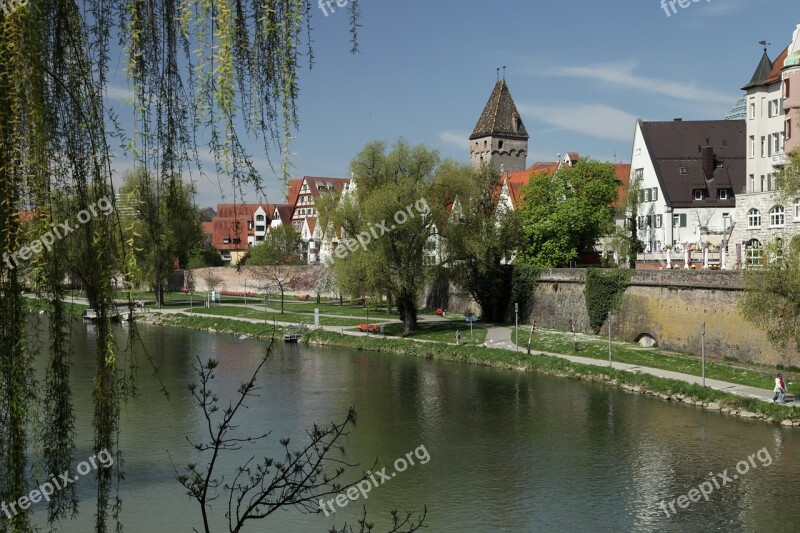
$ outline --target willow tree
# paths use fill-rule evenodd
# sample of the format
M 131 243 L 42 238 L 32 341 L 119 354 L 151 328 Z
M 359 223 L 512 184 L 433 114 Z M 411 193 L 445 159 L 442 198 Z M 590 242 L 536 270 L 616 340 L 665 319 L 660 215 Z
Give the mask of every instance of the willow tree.
M 75 459 L 75 417 L 70 386 L 69 314 L 65 301 L 64 280 L 72 262 L 81 261 L 87 298 L 98 315 L 93 429 L 95 453 L 106 449 L 116 454 L 115 469 L 98 470 L 96 531 L 108 531 L 110 520 L 118 521 L 121 502 L 112 492 L 121 460 L 117 446 L 120 402 L 136 389 L 131 379 L 135 364 L 129 348 L 116 346 L 111 323 L 114 305 L 110 281 L 119 271 L 130 281 L 138 269 L 134 250 L 141 245 L 135 234 L 123 239 L 118 215 L 95 214 L 99 200 L 112 197 L 120 163 L 145 173 L 163 193 L 181 190 L 183 180 L 199 171 L 199 154 L 210 148 L 222 188 L 232 190 L 236 201 L 246 183 L 260 187 L 260 176 L 240 138 L 261 138 L 264 153 L 282 153 L 281 171 L 288 172 L 288 144 L 297 125 L 298 74 L 303 54 L 312 62 L 309 37 L 312 3 L 308 0 L 56 0 L 28 3 L 0 11 L 0 255 L 0 366 L 0 488 L 0 501 L 15 501 L 29 491 L 27 449 L 39 446 L 45 473 L 72 470 Z M 36 347 L 26 333 L 26 307 L 21 293 L 29 283 L 49 302 L 49 346 Z M 107 106 L 106 94 L 116 89 L 117 54 L 123 53 L 131 106 L 120 111 Z M 50 522 L 67 518 L 78 512 L 74 493 L 68 489 L 54 494 L 49 504 Z M 10 519 L 0 521 L 0 531 L 31 531 L 30 510 L 21 510 Z M 48 357 L 44 387 L 34 382 L 33 357 Z M 355 0 L 349 3 L 354 52 L 359 6 Z M 30 220 L 29 230 L 23 231 L 22 219 Z

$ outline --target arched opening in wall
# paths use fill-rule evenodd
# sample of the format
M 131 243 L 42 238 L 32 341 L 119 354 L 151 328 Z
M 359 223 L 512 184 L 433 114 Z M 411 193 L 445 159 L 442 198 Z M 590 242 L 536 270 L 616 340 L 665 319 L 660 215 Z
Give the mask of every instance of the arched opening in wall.
M 640 346 L 648 348 L 652 347 L 656 347 L 658 345 L 656 339 L 648 333 L 642 333 L 636 338 L 636 342 L 640 344 Z

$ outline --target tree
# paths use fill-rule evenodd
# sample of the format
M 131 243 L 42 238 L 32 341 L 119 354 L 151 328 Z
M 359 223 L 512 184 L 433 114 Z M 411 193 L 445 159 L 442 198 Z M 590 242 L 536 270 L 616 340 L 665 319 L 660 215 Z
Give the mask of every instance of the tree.
M 562 166 L 552 173 L 534 174 L 523 190 L 525 202 L 520 212 L 524 237 L 518 260 L 540 267 L 557 267 L 577 258 L 579 253 L 592 249 L 601 235 L 609 233 L 613 223 L 613 212 L 610 206 L 616 197 L 618 185 L 613 164 L 599 162 L 589 159 L 582 159 L 572 166 Z
M 272 265 L 266 265 L 254 267 L 253 271 L 256 278 L 262 281 L 262 285 L 267 293 L 274 289 L 280 293 L 281 303 L 280 313 L 284 315 L 284 300 L 286 291 L 300 287 L 303 281 L 303 271 L 295 265 L 276 263 Z
M 508 297 L 511 269 L 510 264 L 514 251 L 520 243 L 522 228 L 516 212 L 509 206 L 498 204 L 497 197 L 499 174 L 486 164 L 479 171 L 467 166 L 458 165 L 448 169 L 451 177 L 446 181 L 453 184 L 449 190 L 454 191 L 455 201 L 444 232 L 446 246 L 445 263 L 455 283 L 471 294 L 481 307 L 483 321 L 491 322 L 504 320 L 509 301 Z
M 308 513 L 322 513 L 319 502 L 326 497 L 338 495 L 369 481 L 369 471 L 374 470 L 377 462 L 368 471 L 353 475 L 353 470 L 359 465 L 348 462 L 343 444 L 356 420 L 356 413 L 351 406 L 342 422 L 332 422 L 326 426 L 315 426 L 307 432 L 306 439 L 297 450 L 290 450 L 290 438 L 280 439 L 283 457 L 276 459 L 268 457 L 256 462 L 254 457 L 233 472 L 231 481 L 225 482 L 224 475 L 218 473 L 222 457 L 225 453 L 258 443 L 269 437 L 270 431 L 254 436 L 238 434 L 236 420 L 240 411 L 248 408 L 247 401 L 258 394 L 256 378 L 273 351 L 271 342 L 265 355 L 248 380 L 239 387 L 238 396 L 221 407 L 220 400 L 210 388 L 219 361 L 210 358 L 205 364 L 198 358 L 195 368 L 200 380 L 189 387 L 192 395 L 199 405 L 206 421 L 207 441 L 191 443 L 193 447 L 206 461 L 204 465 L 193 462 L 185 467 L 185 473 L 176 473 L 177 479 L 187 491 L 188 495 L 199 504 L 205 533 L 210 533 L 209 514 L 212 502 L 220 498 L 227 503 L 226 515 L 231 533 L 239 533 L 250 522 L 266 518 L 276 512 L 295 509 Z M 387 533 L 412 533 L 421 528 L 427 513 L 426 508 L 420 515 L 408 510 L 404 517 L 393 511 L 393 526 Z M 360 522 L 360 532 L 366 533 L 372 530 L 366 519 L 366 508 Z M 340 531 L 344 533 L 354 531 L 345 524 Z M 350 480 L 342 481 L 347 474 Z M 220 494 L 221 487 L 226 493 Z
M 277 263 L 285 265 L 303 263 L 300 253 L 301 238 L 299 233 L 290 225 L 282 225 L 275 228 L 273 228 L 268 232 L 264 242 L 253 247 L 250 251 L 250 255 L 247 264 L 252 266 L 273 265 Z
M 439 153 L 420 145 L 413 147 L 400 139 L 388 152 L 385 142 L 375 141 L 367 144 L 350 164 L 357 188 L 347 196 L 347 200 L 338 204 L 330 219 L 343 231 L 343 242 L 334 255 L 334 269 L 341 286 L 350 291 L 365 284 L 369 291 L 385 295 L 389 302 L 395 300 L 405 332 L 417 330 L 417 299 L 428 277 L 429 269 L 425 263 L 426 246 L 433 235 L 435 219 L 442 220 L 446 191 L 444 187 L 437 187 L 437 173 L 440 163 Z
M 0 229 L 0 254 L 14 255 L 27 241 L 20 228 L 20 212 L 36 207 L 32 237 L 42 238 L 57 225 L 71 223 L 104 198 L 114 198 L 116 171 L 130 162 L 164 186 L 170 207 L 178 207 L 181 177 L 201 167 L 202 143 L 212 152 L 216 173 L 236 195 L 247 182 L 260 189 L 262 181 L 244 138 L 263 142 L 262 157 L 281 147 L 283 177 L 289 175 L 289 142 L 297 126 L 298 75 L 304 55 L 311 61 L 310 16 L 317 6 L 309 0 L 214 1 L 199 0 L 188 7 L 170 0 L 85 0 L 81 1 L 22 3 L 0 16 L 0 79 L 5 80 L 0 95 Z M 0 451 L 0 501 L 16 501 L 29 493 L 31 482 L 28 452 L 33 438 L 43 443 L 42 472 L 67 472 L 73 467 L 75 412 L 71 402 L 70 317 L 65 308 L 63 239 L 31 260 L 31 277 L 50 308 L 51 343 L 45 387 L 35 384 L 30 327 L 26 328 L 24 279 L 16 268 L 0 262 L 0 381 L 3 385 L 0 408 L 4 437 Z M 133 284 L 140 272 L 136 250 L 152 245 L 133 234 L 122 240 L 119 216 L 96 217 L 69 231 L 81 244 L 81 279 L 91 306 L 97 311 L 95 375 L 92 380 L 94 451 L 109 450 L 116 458 L 114 468 L 97 470 L 95 531 L 106 532 L 119 515 L 122 499 L 114 491 L 123 477 L 118 446 L 120 403 L 136 391 L 127 357 L 119 357 L 121 350 L 130 350 L 137 337 L 134 324 L 123 346 L 117 345 L 112 322 L 115 312 L 113 280 L 121 271 L 129 288 L 129 306 L 133 300 Z M 53 524 L 77 511 L 74 492 L 67 490 L 55 493 L 48 504 L 48 520 Z M 118 108 L 105 100 L 114 81 L 131 88 L 131 116 L 121 121 Z M 0 524 L 16 531 L 31 531 L 29 509 Z M 348 1 L 354 53 L 357 49 L 359 0 Z M 37 413 L 30 400 L 39 389 L 44 397 L 44 413 Z M 62 192 L 74 198 L 62 212 L 56 200 Z M 112 55 L 117 48 L 126 55 L 123 66 Z M 114 77 L 125 71 L 128 84 Z M 124 150 L 129 160 L 114 159 Z M 131 131 L 123 131 L 123 124 L 133 124 Z
M 164 294 L 167 288 L 170 275 L 174 267 L 185 268 L 188 264 L 191 251 L 202 245 L 203 237 L 201 229 L 199 211 L 193 203 L 193 188 L 174 179 L 158 180 L 144 170 L 125 174 L 120 194 L 127 209 L 120 214 L 123 231 L 123 238 L 132 243 L 137 267 L 137 281 L 147 282 L 154 292 L 159 306 L 164 304 Z
M 189 254 L 189 260 L 186 266 L 187 269 L 192 270 L 209 267 L 219 267 L 224 265 L 224 262 L 219 251 L 209 246 L 194 247 Z
M 787 161 L 785 165 L 777 174 L 776 178 L 781 194 L 781 202 L 788 204 L 792 204 L 800 202 L 800 149 L 796 149 L 786 155 Z
M 796 236 L 786 245 L 782 245 L 778 242 L 769 243 L 765 248 L 765 268 L 749 269 L 743 273 L 745 291 L 738 304 L 740 310 L 745 318 L 758 328 L 764 331 L 772 344 L 779 349 L 783 349 L 790 343 L 794 344 L 795 350 L 800 349 L 800 236 Z

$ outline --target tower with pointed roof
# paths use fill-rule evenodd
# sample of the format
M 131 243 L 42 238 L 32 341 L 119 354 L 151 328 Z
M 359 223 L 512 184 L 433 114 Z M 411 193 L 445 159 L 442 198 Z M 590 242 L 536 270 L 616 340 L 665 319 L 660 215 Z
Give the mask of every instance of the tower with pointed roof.
M 477 168 L 486 163 L 496 170 L 503 170 L 507 172 L 525 171 L 529 137 L 504 78 L 498 81 L 470 137 L 470 157 L 472 165 Z

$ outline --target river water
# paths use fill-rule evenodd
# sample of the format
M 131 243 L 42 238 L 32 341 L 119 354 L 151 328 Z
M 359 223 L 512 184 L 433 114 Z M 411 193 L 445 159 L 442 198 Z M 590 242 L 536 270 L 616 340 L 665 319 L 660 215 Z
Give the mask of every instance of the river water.
M 224 454 L 219 471 L 229 481 L 237 463 L 268 454 L 280 458 L 278 439 L 291 436 L 291 448 L 301 447 L 305 430 L 314 424 L 342 420 L 351 404 L 359 417 L 346 442 L 348 459 L 367 468 L 377 459 L 389 479 L 375 478 L 379 485 L 330 516 L 288 511 L 251 524 L 242 531 L 323 532 L 357 518 L 365 504 L 378 532 L 385 531 L 391 509 L 428 509 L 426 532 L 624 531 L 799 531 L 800 523 L 800 432 L 622 392 L 612 387 L 487 368 L 338 349 L 280 345 L 257 381 L 261 388 L 239 421 L 241 436 L 272 430 L 270 438 L 252 449 Z M 205 419 L 186 386 L 197 379 L 192 367 L 212 356 L 220 361 L 213 387 L 221 399 L 230 399 L 264 354 L 267 344 L 234 336 L 139 325 L 144 345 L 139 351 L 138 398 L 129 402 L 122 412 L 121 446 L 125 453 L 122 522 L 128 532 L 188 532 L 201 527 L 199 510 L 175 479 L 175 470 L 198 458 L 186 439 L 203 440 Z M 76 395 L 78 445 L 77 462 L 91 456 L 91 386 L 94 364 L 95 332 L 92 325 L 76 324 L 73 382 Z M 81 502 L 79 519 L 61 524 L 61 531 L 90 532 L 93 524 L 93 482 L 91 474 L 75 483 Z M 223 497 L 213 505 L 213 531 L 225 531 L 226 502 Z M 33 507 L 37 523 L 42 524 L 46 513 L 42 503 Z M 161 372 L 156 380 L 144 349 Z M 163 383 L 170 397 L 160 392 Z

